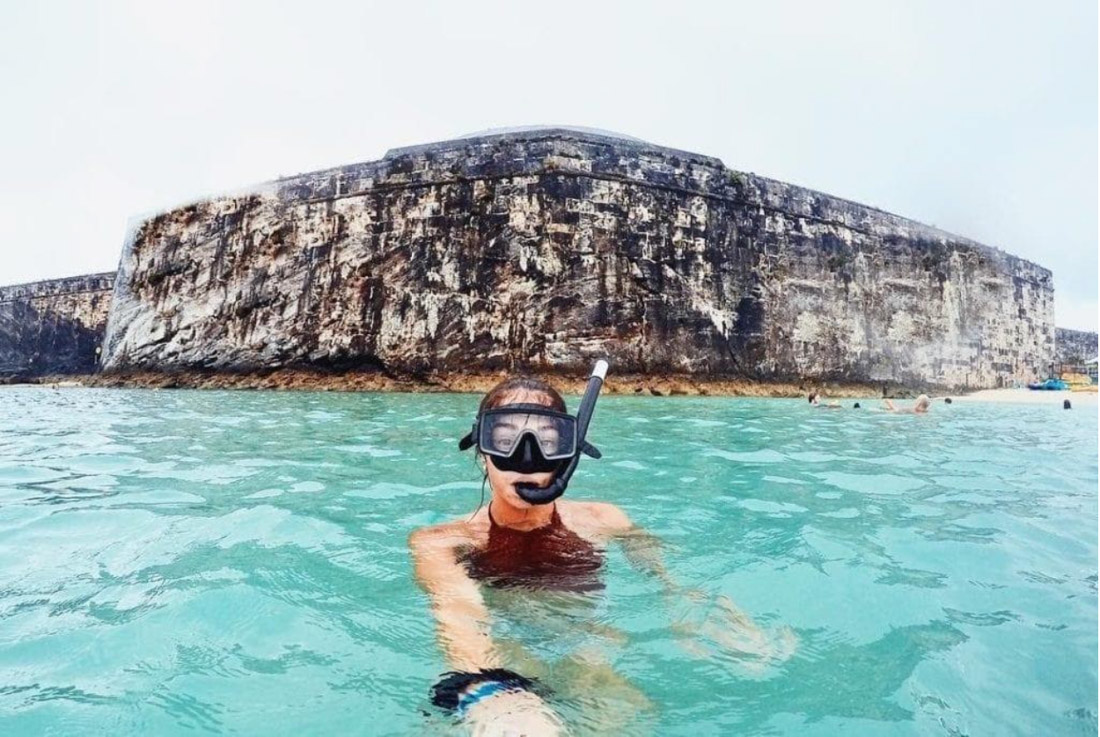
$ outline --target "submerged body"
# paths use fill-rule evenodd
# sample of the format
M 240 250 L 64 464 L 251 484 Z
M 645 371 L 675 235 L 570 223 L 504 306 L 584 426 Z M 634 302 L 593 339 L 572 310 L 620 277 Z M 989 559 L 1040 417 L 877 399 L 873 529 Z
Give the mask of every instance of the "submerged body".
M 489 612 L 484 600 L 482 586 L 498 589 L 525 588 L 534 591 L 600 592 L 604 586 L 602 576 L 606 549 L 610 541 L 632 535 L 634 528 L 628 517 L 614 504 L 558 500 L 534 519 L 497 504 L 480 509 L 472 517 L 418 530 L 410 538 L 418 580 L 433 597 L 440 638 L 449 666 L 464 671 L 505 665 L 488 634 Z
M 822 402 L 823 396 L 820 392 L 811 392 L 808 396 L 808 401 L 811 406 L 821 409 L 840 409 L 841 407 L 840 403 L 834 400 Z
M 884 408 L 889 412 L 900 414 L 927 414 L 931 404 L 931 400 L 927 395 L 921 394 L 916 400 L 912 408 L 898 407 L 888 398 L 883 400 Z
M 462 559 L 468 574 L 473 578 L 497 588 L 526 587 L 560 591 L 590 592 L 602 590 L 604 586 L 601 574 L 605 556 L 603 542 L 598 533 L 588 540 L 564 524 L 558 505 L 566 506 L 568 515 L 592 518 L 600 514 L 590 507 L 582 512 L 568 502 L 555 502 L 550 521 L 546 525 L 527 531 L 521 531 L 497 523 L 493 517 L 491 504 L 486 510 L 488 531 L 477 535 L 484 543 L 473 547 Z
M 501 680 L 497 673 L 545 678 L 549 667 L 518 642 L 493 635 L 494 618 L 521 618 L 556 639 L 579 625 L 585 634 L 596 634 L 586 627 L 594 598 L 602 596 L 606 546 L 614 539 L 632 534 L 633 526 L 624 513 L 612 504 L 559 500 L 533 514 L 503 505 L 495 494 L 494 503 L 479 510 L 470 518 L 418 530 L 410 538 L 418 581 L 431 597 L 440 645 L 451 673 L 443 679 L 459 682 L 455 703 L 471 702 L 460 714 L 479 734 L 502 733 L 509 729 L 532 735 L 557 735 L 562 729 L 560 719 L 544 700 L 545 691 L 511 686 L 510 682 L 496 690 L 482 678 Z M 648 703 L 638 690 L 622 679 L 594 652 L 577 652 L 571 667 L 580 682 L 598 680 L 601 691 L 617 694 L 616 701 L 641 709 Z M 632 714 L 603 717 L 608 728 L 623 724 Z M 577 685 L 553 683 L 553 690 L 568 692 Z M 571 597 L 564 607 L 560 596 Z

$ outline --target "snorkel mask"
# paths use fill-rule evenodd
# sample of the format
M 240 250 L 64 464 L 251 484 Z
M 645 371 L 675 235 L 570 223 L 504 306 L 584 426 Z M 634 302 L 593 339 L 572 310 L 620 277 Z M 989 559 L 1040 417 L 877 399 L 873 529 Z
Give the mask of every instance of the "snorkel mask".
M 476 445 L 480 452 L 492 458 L 492 463 L 500 470 L 528 474 L 557 472 L 549 486 L 541 487 L 531 484 L 516 484 L 516 490 L 521 499 L 530 504 L 548 504 L 563 494 L 582 453 L 595 458 L 601 457 L 600 452 L 585 441 L 585 435 L 609 364 L 601 359 L 596 363 L 575 417 L 537 404 L 513 404 L 487 410 L 478 416 L 470 433 L 460 440 L 459 449 L 464 451 Z

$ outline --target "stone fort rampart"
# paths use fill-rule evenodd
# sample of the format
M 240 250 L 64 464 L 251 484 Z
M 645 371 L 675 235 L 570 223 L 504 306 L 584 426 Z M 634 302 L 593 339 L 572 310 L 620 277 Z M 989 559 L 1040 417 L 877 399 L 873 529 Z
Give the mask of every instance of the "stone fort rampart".
M 776 379 L 808 378 L 985 387 L 1032 379 L 1043 371 L 1054 351 L 1053 288 L 1050 271 L 1004 252 L 853 202 L 728 168 L 714 158 L 617 137 L 561 128 L 477 137 L 389 151 L 383 159 L 279 180 L 244 194 L 212 198 L 151 217 L 135 229 L 125 244 L 104 349 L 104 366 L 110 370 L 248 370 L 279 366 L 367 368 L 409 373 L 511 370 L 579 372 L 597 355 L 609 355 L 620 372 Z

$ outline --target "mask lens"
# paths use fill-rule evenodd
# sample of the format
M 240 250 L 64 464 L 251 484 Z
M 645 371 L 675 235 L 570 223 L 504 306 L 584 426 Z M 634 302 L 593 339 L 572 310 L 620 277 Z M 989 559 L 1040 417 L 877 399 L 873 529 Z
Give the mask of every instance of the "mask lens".
M 573 417 L 552 415 L 526 411 L 486 413 L 482 420 L 479 442 L 482 451 L 491 455 L 504 456 L 511 455 L 522 438 L 526 435 L 533 436 L 543 456 L 549 459 L 558 459 L 572 456 L 575 450 L 575 426 Z
M 538 429 L 536 433 L 539 442 L 540 448 L 544 456 L 551 457 L 560 453 L 561 443 L 561 436 L 559 428 L 557 424 L 547 418 L 539 418 L 537 421 Z
M 519 415 L 503 415 L 494 418 L 489 428 L 490 436 L 489 447 L 493 450 L 508 455 L 513 451 L 522 431 L 523 423 L 523 417 Z

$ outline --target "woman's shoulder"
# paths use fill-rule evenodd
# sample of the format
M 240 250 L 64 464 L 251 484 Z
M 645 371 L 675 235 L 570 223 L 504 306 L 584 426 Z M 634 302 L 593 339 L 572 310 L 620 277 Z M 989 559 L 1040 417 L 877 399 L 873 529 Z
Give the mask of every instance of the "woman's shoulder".
M 422 527 L 412 531 L 408 538 L 408 545 L 414 549 L 427 549 L 452 548 L 473 544 L 476 540 L 479 527 L 476 518 L 472 520 L 460 519 L 439 524 Z
M 619 506 L 605 502 L 574 501 L 558 501 L 560 511 L 565 522 L 571 524 L 595 527 L 602 533 L 614 533 L 625 532 L 633 528 L 633 523 L 625 512 Z

